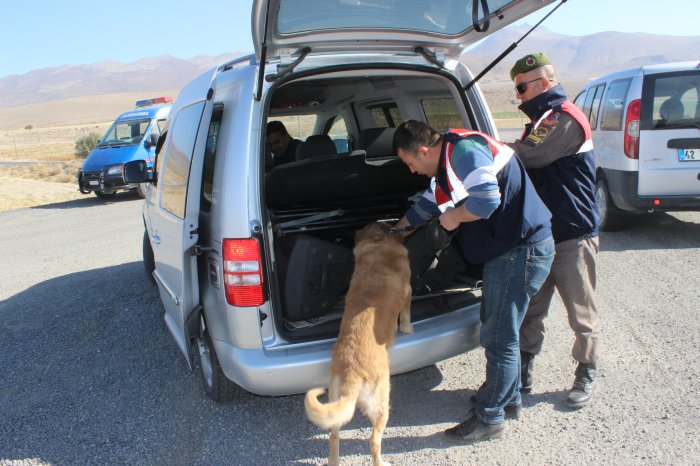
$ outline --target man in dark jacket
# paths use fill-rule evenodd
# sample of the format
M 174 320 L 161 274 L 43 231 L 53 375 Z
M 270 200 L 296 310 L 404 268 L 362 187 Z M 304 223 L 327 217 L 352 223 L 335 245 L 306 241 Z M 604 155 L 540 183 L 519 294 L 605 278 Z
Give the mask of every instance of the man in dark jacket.
M 506 145 L 476 131 L 463 129 L 452 129 L 442 135 L 423 122 L 410 120 L 397 127 L 393 140 L 394 150 L 411 171 L 431 178 L 430 187 L 396 224 L 397 228 L 424 223 L 437 216 L 441 226 L 449 231 L 457 230 L 455 237 L 467 262 L 484 264 L 481 315 L 480 341 L 486 356 L 486 380 L 473 399 L 473 408 L 465 421 L 445 431 L 448 438 L 456 442 L 467 444 L 501 437 L 506 415 L 517 418 L 521 409 L 519 385 L 519 354 L 518 331 L 530 299 L 537 291 L 549 272 L 554 252 L 549 212 L 537 195 L 520 161 Z
M 273 156 L 273 165 L 276 166 L 296 160 L 296 150 L 301 141 L 291 137 L 283 123 L 280 121 L 271 121 L 267 124 L 266 133 L 266 141 Z
M 516 96 L 522 103 L 519 107 L 531 120 L 520 139 L 509 145 L 520 157 L 539 195 L 552 213 L 552 231 L 555 242 L 555 258 L 548 278 L 531 301 L 520 331 L 521 367 L 522 392 L 529 392 L 533 385 L 533 358 L 540 352 L 544 337 L 544 323 L 556 287 L 567 310 L 569 323 L 575 334 L 572 356 L 578 363 L 575 373 L 575 381 L 566 401 L 568 406 L 575 408 L 583 407 L 591 401 L 596 387 L 595 377 L 600 333 L 600 319 L 594 300 L 596 281 L 595 258 L 598 252 L 599 213 L 595 200 L 595 165 L 589 120 L 567 97 L 564 90 L 558 83 L 554 69 L 545 53 L 528 54 L 516 62 L 509 74 L 515 84 Z

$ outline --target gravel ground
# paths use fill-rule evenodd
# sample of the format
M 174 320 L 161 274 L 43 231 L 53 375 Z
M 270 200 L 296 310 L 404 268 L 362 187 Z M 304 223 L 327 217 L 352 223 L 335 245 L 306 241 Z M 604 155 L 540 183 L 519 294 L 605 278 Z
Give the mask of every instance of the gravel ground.
M 162 319 L 162 308 L 157 293 L 143 273 L 140 254 L 142 230 L 139 198 L 125 193 L 107 204 L 93 197 L 47 206 L 0 213 L 0 256 L 3 262 L 0 271 L 0 362 L 0 464 L 163 464 L 308 465 L 325 464 L 328 436 L 305 420 L 302 396 L 270 398 L 241 393 L 236 401 L 221 406 L 206 399 L 196 374 L 189 371 Z M 453 446 L 443 440 L 442 431 L 465 416 L 469 398 L 484 377 L 484 355 L 478 350 L 392 379 L 392 410 L 383 445 L 385 460 L 395 465 L 508 464 L 700 464 L 699 418 L 700 280 L 700 213 L 661 213 L 637 218 L 632 229 L 601 236 L 598 299 L 604 323 L 599 392 L 593 405 L 575 412 L 563 404 L 576 367 L 569 354 L 573 338 L 559 300 L 552 306 L 544 352 L 536 361 L 535 391 L 524 399 L 525 409 L 521 421 L 509 421 L 502 440 L 469 447 Z M 371 464 L 367 442 L 370 430 L 366 418 L 358 415 L 341 433 L 341 460 L 348 465 Z

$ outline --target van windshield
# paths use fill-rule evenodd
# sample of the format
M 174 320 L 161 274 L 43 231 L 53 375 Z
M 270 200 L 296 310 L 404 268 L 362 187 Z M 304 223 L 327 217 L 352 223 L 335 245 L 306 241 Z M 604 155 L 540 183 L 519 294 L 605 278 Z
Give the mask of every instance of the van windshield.
M 641 123 L 643 129 L 699 128 L 700 128 L 700 70 L 680 73 L 670 73 L 646 76 L 644 82 Z
M 116 121 L 109 129 L 100 141 L 98 147 L 108 147 L 131 145 L 136 145 L 140 143 L 150 124 L 151 119 L 133 119 L 131 120 Z

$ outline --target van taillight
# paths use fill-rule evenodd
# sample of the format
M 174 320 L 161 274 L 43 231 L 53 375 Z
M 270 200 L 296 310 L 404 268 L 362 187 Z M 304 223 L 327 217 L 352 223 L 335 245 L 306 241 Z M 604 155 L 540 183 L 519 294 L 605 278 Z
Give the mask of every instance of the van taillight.
M 631 102 L 627 109 L 625 120 L 624 147 L 624 152 L 627 157 L 633 159 L 638 159 L 639 153 L 640 118 L 640 114 L 641 100 L 638 99 Z
M 224 239 L 223 245 L 224 273 L 224 282 L 227 301 L 230 305 L 241 306 L 255 306 L 260 305 L 264 302 L 263 281 L 260 250 L 257 238 L 249 239 Z

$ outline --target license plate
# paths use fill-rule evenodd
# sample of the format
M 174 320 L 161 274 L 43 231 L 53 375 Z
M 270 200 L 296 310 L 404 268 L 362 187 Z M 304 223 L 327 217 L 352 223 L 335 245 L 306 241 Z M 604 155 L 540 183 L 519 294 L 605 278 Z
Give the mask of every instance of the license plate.
M 91 186 L 99 186 L 99 181 L 91 180 L 89 182 L 90 187 Z
M 700 161 L 700 149 L 679 149 L 679 161 Z

